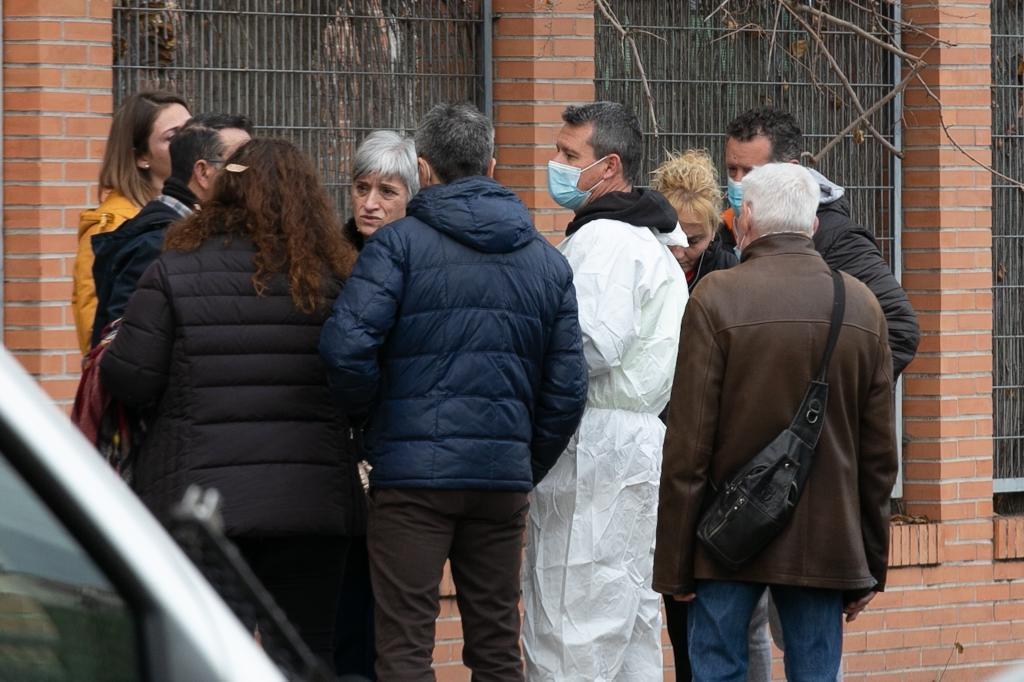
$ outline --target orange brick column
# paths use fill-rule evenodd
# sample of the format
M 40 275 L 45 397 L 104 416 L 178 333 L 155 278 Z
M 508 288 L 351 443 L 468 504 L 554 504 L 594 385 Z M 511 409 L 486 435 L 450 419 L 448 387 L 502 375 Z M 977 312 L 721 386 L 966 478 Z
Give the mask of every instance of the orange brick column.
M 561 123 L 561 113 L 567 105 L 592 101 L 594 97 L 594 13 L 590 0 L 494 0 L 494 119 L 496 134 L 497 179 L 515 191 L 531 210 L 537 229 L 557 240 L 572 214 L 554 204 L 547 191 L 546 164 L 554 154 L 554 140 Z
M 71 276 L 79 211 L 97 203 L 96 180 L 112 107 L 111 0 L 4 0 L 3 5 L 4 51 L 3 117 L 4 343 L 55 399 L 67 403 L 73 396 L 81 366 L 70 312 Z
M 992 417 L 991 174 L 980 165 L 991 163 L 990 28 L 989 0 L 910 0 L 903 4 L 904 17 L 953 45 L 930 50 L 925 78 L 934 97 L 918 83 L 909 89 L 905 99 L 903 281 L 921 322 L 922 338 L 918 356 L 905 373 L 904 425 L 906 434 L 904 495 L 909 513 L 927 516 L 933 525 L 897 527 L 893 537 L 905 547 L 893 547 L 887 589 L 846 632 L 846 680 L 981 679 L 1024 655 L 1014 615 L 1024 609 L 1024 565 L 992 562 Z M 920 54 L 925 41 L 905 34 L 907 48 Z
M 924 75 L 938 102 L 920 85 L 910 88 L 905 99 L 906 155 L 904 166 L 904 282 L 921 321 L 922 339 L 919 355 L 906 374 L 904 404 L 907 436 L 905 497 L 910 511 L 950 524 L 945 557 L 952 560 L 990 557 L 992 498 L 992 415 L 991 176 L 979 163 L 991 163 L 990 18 L 988 3 L 971 0 L 931 0 L 906 4 L 904 16 L 956 46 L 933 49 L 926 58 L 935 66 Z M 911 49 L 920 50 L 920 39 L 909 41 Z M 943 120 L 956 144 L 941 129 Z

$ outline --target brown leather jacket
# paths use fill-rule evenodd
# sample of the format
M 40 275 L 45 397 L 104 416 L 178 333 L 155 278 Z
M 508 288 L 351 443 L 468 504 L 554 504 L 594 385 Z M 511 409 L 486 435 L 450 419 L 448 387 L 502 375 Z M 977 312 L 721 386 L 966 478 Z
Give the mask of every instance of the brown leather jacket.
M 694 289 L 685 314 L 664 447 L 653 587 L 666 595 L 693 592 L 696 579 L 732 580 L 856 591 L 883 588 L 887 571 L 890 497 L 897 470 L 892 389 L 892 366 L 885 320 L 875 296 L 859 281 L 845 274 L 846 304 L 844 323 L 828 372 L 829 390 L 825 424 L 808 481 L 791 522 L 761 554 L 735 573 L 714 562 L 696 540 L 696 529 L 705 495 L 710 495 L 709 479 L 719 485 L 789 424 L 822 357 L 827 338 L 833 298 L 830 270 L 807 237 L 797 234 L 776 234 L 759 238 L 744 250 L 742 263 L 733 269 L 711 273 Z

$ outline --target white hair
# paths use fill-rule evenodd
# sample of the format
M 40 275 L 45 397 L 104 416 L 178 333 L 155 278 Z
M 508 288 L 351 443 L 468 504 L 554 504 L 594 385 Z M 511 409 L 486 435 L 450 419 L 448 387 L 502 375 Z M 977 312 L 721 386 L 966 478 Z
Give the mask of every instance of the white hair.
M 744 204 L 749 204 L 751 212 L 750 229 L 758 236 L 776 233 L 794 232 L 812 235 L 820 196 L 820 188 L 807 169 L 793 163 L 770 163 L 753 170 L 743 177 L 742 183 Z

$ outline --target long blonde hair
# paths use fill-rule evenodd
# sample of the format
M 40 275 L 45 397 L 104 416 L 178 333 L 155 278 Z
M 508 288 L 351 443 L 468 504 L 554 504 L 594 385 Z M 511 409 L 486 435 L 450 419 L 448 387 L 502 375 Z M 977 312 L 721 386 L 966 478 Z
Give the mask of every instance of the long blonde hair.
M 161 110 L 170 105 L 179 104 L 187 109 L 188 105 L 182 97 L 169 91 L 144 91 L 126 98 L 113 116 L 99 177 L 99 197 L 101 202 L 109 192 L 116 191 L 140 207 L 154 197 L 154 191 L 151 180 L 151 171 L 137 167 L 137 156 L 148 151 L 148 141 L 154 124 Z
M 684 209 L 693 211 L 708 228 L 709 234 L 713 236 L 719 222 L 720 211 L 722 206 L 722 194 L 717 183 L 717 171 L 707 151 L 702 149 L 691 149 L 680 153 L 673 154 L 653 172 L 652 188 L 664 195 L 678 212 Z

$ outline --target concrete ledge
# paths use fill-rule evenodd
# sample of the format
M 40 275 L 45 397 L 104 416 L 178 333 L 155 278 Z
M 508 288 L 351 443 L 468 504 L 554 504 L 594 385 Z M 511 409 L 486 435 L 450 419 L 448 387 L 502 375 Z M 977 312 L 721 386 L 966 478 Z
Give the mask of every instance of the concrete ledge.
M 889 566 L 894 567 L 935 565 L 940 563 L 941 534 L 939 523 L 921 523 L 892 525 L 890 531 Z
M 994 560 L 1015 560 L 1024 559 L 1024 516 L 995 516 L 993 521 Z

